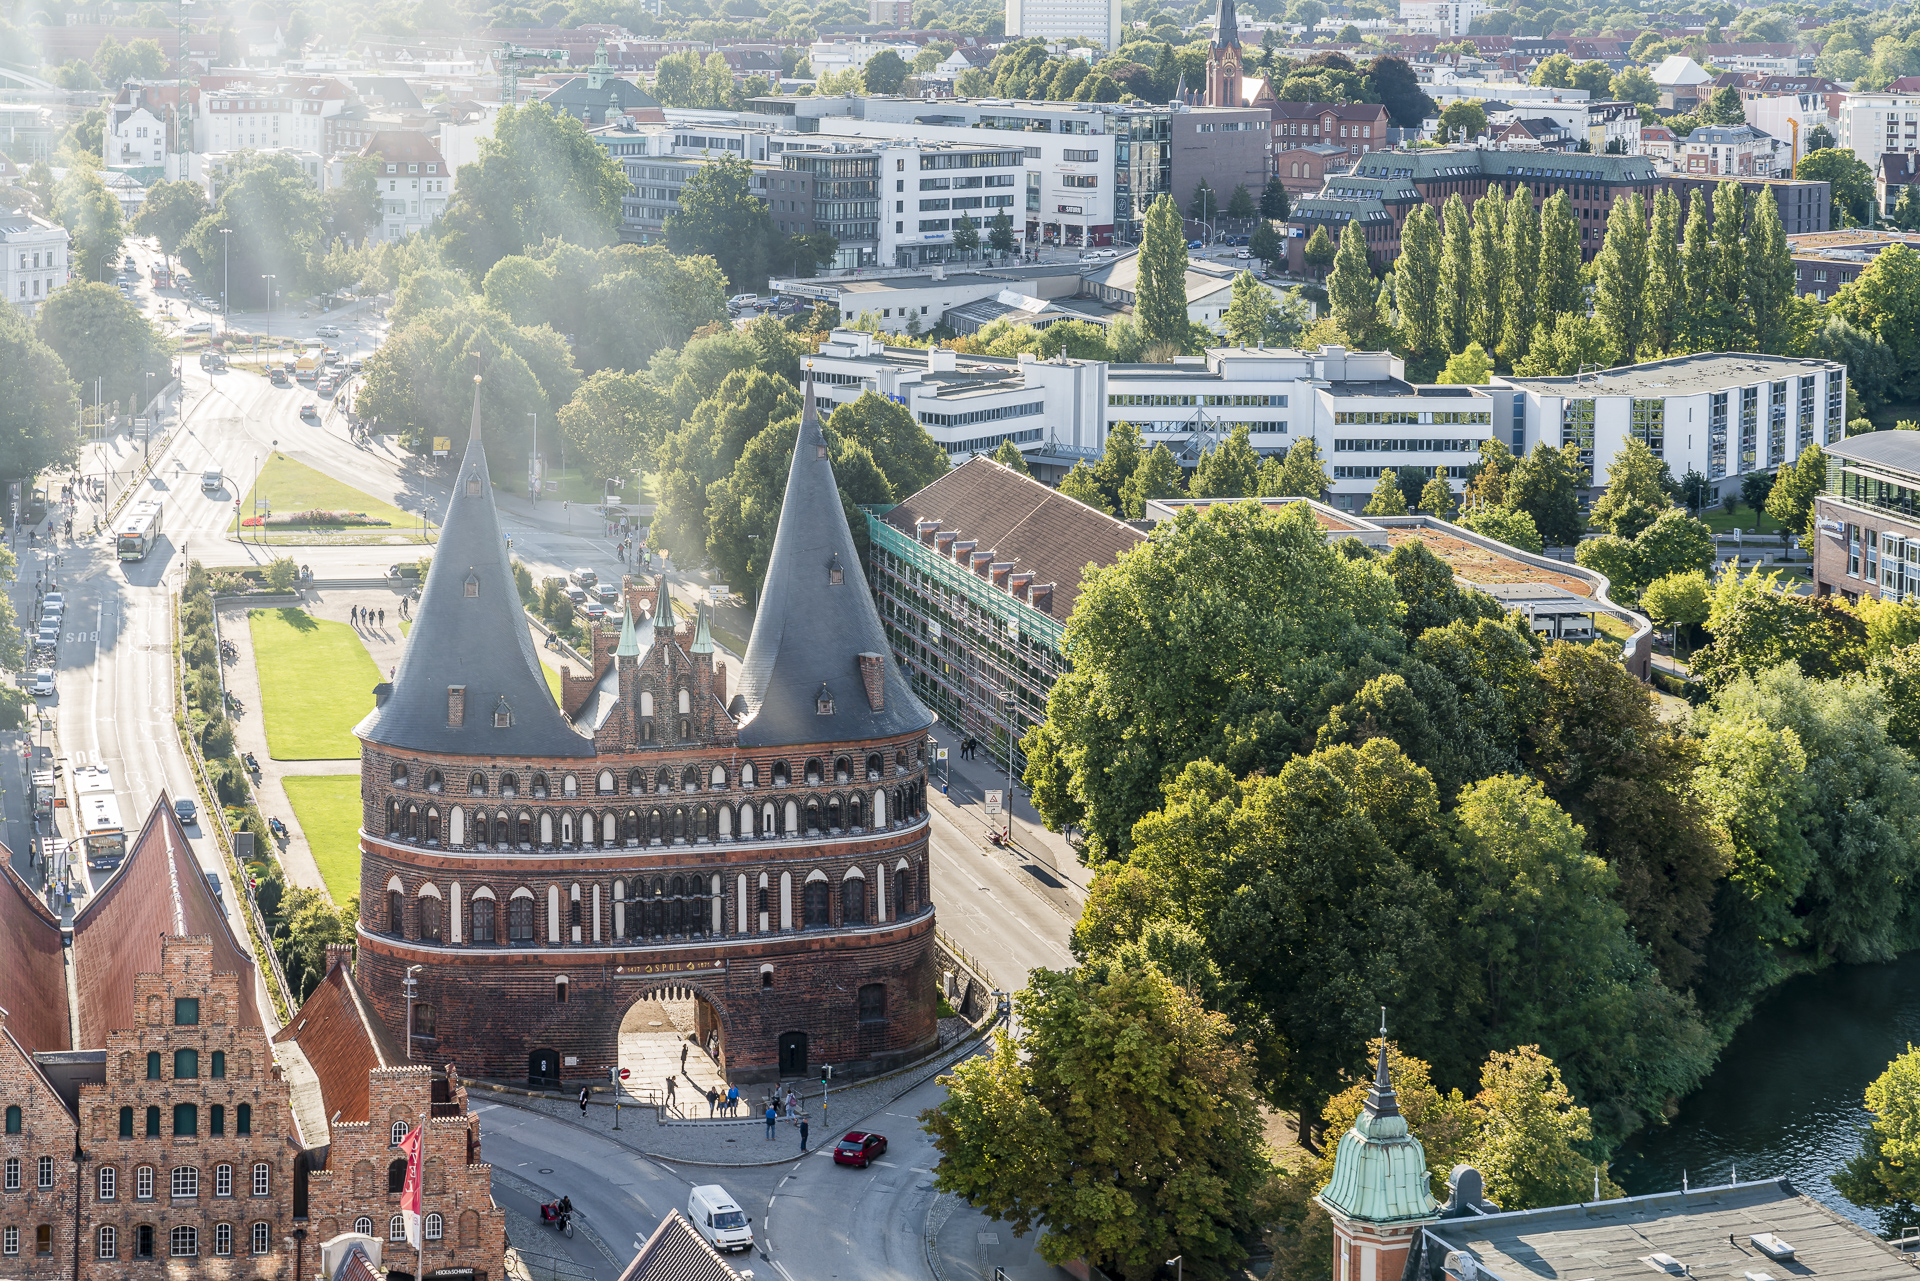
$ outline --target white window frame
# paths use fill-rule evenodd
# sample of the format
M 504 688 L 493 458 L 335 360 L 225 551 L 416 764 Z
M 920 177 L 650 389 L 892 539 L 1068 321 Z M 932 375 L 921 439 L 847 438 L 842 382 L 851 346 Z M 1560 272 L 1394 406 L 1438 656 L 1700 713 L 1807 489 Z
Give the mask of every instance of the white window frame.
M 103 1260 L 112 1260 L 117 1258 L 117 1228 L 112 1225 L 101 1225 L 97 1236 L 96 1257 Z
M 371 1217 L 361 1216 L 355 1220 L 353 1230 L 354 1234 L 372 1236 L 374 1226 Z
M 220 1164 L 215 1167 L 214 1196 L 218 1198 L 228 1198 L 232 1196 L 232 1183 L 233 1167 L 229 1164 Z
M 388 1242 L 397 1242 L 405 1240 L 405 1226 L 404 1215 L 396 1214 L 390 1217 L 388 1228 Z
M 199 1190 L 199 1171 L 195 1166 L 174 1167 L 170 1172 L 170 1199 L 182 1199 L 197 1198 Z
M 0 1229 L 0 1255 L 7 1256 L 17 1256 L 19 1252 L 19 1227 L 10 1225 Z
M 423 1239 L 429 1241 L 438 1241 L 443 1239 L 444 1233 L 444 1220 L 438 1212 L 426 1214 L 423 1224 Z
M 20 1157 L 7 1157 L 4 1164 L 4 1182 L 0 1185 L 8 1192 L 15 1192 L 21 1190 L 21 1174 Z
M 154 1197 L 153 1188 L 154 1171 L 152 1166 L 143 1165 L 136 1168 L 136 1190 L 135 1194 L 137 1200 L 150 1200 Z
M 116 1199 L 117 1187 L 117 1172 L 115 1167 L 107 1165 L 99 1168 L 98 1175 L 98 1199 L 102 1201 L 112 1201 Z
M 390 1146 L 398 1147 L 406 1137 L 410 1130 L 409 1124 L 404 1121 L 394 1121 L 390 1129 Z
M 42 1190 L 53 1188 L 55 1184 L 54 1163 L 54 1157 L 47 1155 L 43 1155 L 38 1158 L 37 1167 L 37 1187 Z
M 255 1255 L 264 1255 L 268 1253 L 270 1246 L 270 1228 L 266 1222 L 257 1222 L 252 1225 L 251 1236 L 251 1252 Z
M 224 1257 L 233 1255 L 233 1238 L 232 1225 L 227 1223 L 220 1223 L 215 1226 L 215 1255 Z
M 169 1258 L 189 1258 L 198 1257 L 197 1228 L 191 1225 L 180 1225 L 169 1228 Z
M 257 1197 L 263 1197 L 269 1195 L 270 1187 L 270 1166 L 266 1163 L 262 1162 L 254 1164 L 252 1172 L 252 1194 Z

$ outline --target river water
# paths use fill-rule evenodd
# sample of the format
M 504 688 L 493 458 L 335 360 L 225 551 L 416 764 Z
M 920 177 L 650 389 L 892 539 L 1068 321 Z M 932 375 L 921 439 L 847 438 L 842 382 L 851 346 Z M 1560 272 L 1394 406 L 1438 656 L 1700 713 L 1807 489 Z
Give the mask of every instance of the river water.
M 1741 1180 L 1786 1176 L 1800 1191 L 1875 1230 L 1895 1226 L 1846 1201 L 1833 1188 L 1831 1177 L 1859 1149 L 1861 1128 L 1868 1122 L 1862 1092 L 1909 1043 L 1920 1042 L 1920 952 L 1885 965 L 1839 966 L 1788 981 L 1767 998 L 1729 1044 L 1707 1082 L 1684 1101 L 1671 1124 L 1634 1135 L 1618 1156 L 1611 1173 L 1631 1194 L 1679 1189 L 1684 1173 L 1692 1187 L 1726 1183 L 1736 1170 Z

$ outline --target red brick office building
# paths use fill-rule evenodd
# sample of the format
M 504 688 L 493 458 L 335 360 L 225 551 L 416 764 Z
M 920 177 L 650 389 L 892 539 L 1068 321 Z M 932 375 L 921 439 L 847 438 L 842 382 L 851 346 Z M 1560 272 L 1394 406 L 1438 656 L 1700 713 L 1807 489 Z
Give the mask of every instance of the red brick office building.
M 477 413 L 404 661 L 360 727 L 364 811 L 357 989 L 404 1044 L 409 1034 L 403 979 L 420 966 L 411 1037 L 419 1055 L 492 1078 L 599 1080 L 617 1059 L 620 1018 L 637 1000 L 667 992 L 694 996 L 702 1039 L 733 1082 L 811 1074 L 823 1062 L 852 1075 L 887 1069 L 924 1053 L 936 1043 L 932 908 L 927 866 L 926 733 L 933 720 L 894 665 L 846 523 L 810 387 L 754 632 L 739 674 L 717 654 L 704 610 L 682 623 L 666 583 L 625 583 L 620 630 L 595 637 L 590 674 L 566 674 L 559 703 L 549 693 L 529 638 L 492 502 Z

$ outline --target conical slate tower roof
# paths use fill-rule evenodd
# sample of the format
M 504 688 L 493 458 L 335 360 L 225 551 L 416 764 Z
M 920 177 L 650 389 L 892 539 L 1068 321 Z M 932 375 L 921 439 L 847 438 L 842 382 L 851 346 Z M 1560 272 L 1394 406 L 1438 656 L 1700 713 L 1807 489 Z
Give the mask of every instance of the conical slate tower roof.
M 1237 17 L 1234 0 L 1217 0 L 1216 13 L 1216 31 L 1212 43 L 1217 49 L 1239 44 Z
M 403 658 L 391 689 L 354 731 L 363 740 L 391 748 L 437 753 L 532 756 L 590 756 L 593 743 L 571 729 L 548 690 L 521 606 L 494 505 L 481 433 L 477 385 L 470 434 Z
M 934 720 L 897 669 L 854 547 L 818 417 L 810 367 L 803 385 L 803 413 L 754 630 L 742 666 L 739 690 L 748 711 L 737 740 L 742 747 L 771 747 L 868 739 L 927 729 Z M 862 655 L 878 665 L 877 699 L 870 697 L 862 669 Z

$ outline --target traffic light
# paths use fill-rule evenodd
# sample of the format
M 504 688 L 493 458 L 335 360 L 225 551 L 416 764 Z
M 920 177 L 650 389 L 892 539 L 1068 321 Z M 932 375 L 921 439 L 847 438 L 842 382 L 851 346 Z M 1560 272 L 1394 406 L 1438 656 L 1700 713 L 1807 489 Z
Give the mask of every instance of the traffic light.
M 821 1070 L 821 1080 L 823 1084 L 829 1083 L 832 1073 L 832 1069 L 830 1065 L 822 1065 Z

